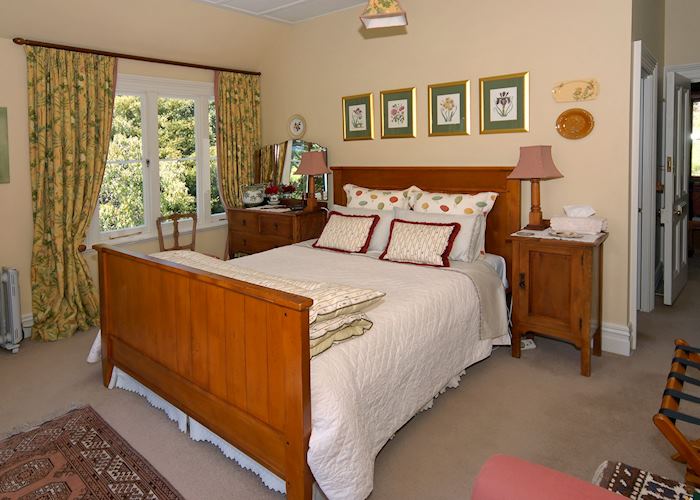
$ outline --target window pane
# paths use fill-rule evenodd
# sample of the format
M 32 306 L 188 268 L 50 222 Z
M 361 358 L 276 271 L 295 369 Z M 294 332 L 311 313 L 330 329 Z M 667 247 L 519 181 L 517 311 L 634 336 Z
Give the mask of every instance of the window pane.
M 125 229 L 144 225 L 144 201 L 142 164 L 139 160 L 129 162 L 107 162 L 99 199 L 99 208 L 100 228 L 101 232 Z
M 166 216 L 176 213 L 188 213 L 197 211 L 196 184 L 196 161 L 192 159 L 190 160 L 162 160 L 159 162 L 160 182 L 161 215 Z
M 113 115 L 113 123 L 111 133 L 111 139 L 108 156 L 108 160 L 142 160 L 142 130 L 141 107 L 141 98 L 137 96 L 127 95 L 118 95 L 115 99 L 115 103 Z
M 209 142 L 210 174 L 211 215 L 224 213 L 224 207 L 220 196 L 218 182 L 216 138 L 217 126 L 215 104 L 213 99 L 209 101 L 208 115 L 209 117 Z
M 691 176 L 700 176 L 700 102 L 693 102 L 692 135 L 692 147 L 691 170 Z
M 108 158 L 99 198 L 99 219 L 101 232 L 125 229 L 144 225 L 144 200 L 142 155 L 141 98 L 137 96 L 119 95 L 115 99 L 115 105 Z
M 165 98 L 160 97 L 158 101 L 158 127 L 159 149 L 159 158 L 173 160 L 195 157 L 195 101 L 191 99 Z
M 224 213 L 224 206 L 220 196 L 218 183 L 218 179 L 217 162 L 216 158 L 211 158 L 210 163 L 210 179 L 211 201 L 211 211 L 212 215 Z

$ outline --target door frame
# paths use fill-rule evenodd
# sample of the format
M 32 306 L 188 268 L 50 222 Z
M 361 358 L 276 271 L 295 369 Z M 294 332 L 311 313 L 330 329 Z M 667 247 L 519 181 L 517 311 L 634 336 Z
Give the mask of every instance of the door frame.
M 642 41 L 634 41 L 633 47 L 632 90 L 632 120 L 631 141 L 630 200 L 629 324 L 632 349 L 636 349 L 637 333 L 637 310 L 650 311 L 654 308 L 656 205 L 656 173 L 658 130 L 658 103 L 659 73 L 658 62 Z

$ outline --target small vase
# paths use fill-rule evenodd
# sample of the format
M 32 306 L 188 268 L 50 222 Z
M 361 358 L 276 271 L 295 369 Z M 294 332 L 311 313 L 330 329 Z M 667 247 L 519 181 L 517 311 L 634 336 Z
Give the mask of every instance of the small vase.
M 279 195 L 277 194 L 271 194 L 270 196 L 269 194 L 268 202 L 269 204 L 274 205 L 279 204 Z

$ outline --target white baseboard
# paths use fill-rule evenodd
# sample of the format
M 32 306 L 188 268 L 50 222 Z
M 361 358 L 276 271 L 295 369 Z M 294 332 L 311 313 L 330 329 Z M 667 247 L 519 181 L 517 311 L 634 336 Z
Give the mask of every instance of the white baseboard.
M 602 334 L 602 350 L 608 352 L 625 356 L 630 356 L 632 351 L 631 344 L 631 337 L 630 330 L 628 326 L 607 323 L 603 323 Z

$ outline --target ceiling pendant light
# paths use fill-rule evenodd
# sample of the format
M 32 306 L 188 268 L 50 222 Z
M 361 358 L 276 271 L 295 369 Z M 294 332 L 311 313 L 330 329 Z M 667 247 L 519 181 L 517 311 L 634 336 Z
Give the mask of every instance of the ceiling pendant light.
M 360 17 L 366 29 L 382 28 L 408 25 L 405 11 L 401 7 L 397 0 L 369 0 L 367 8 Z

